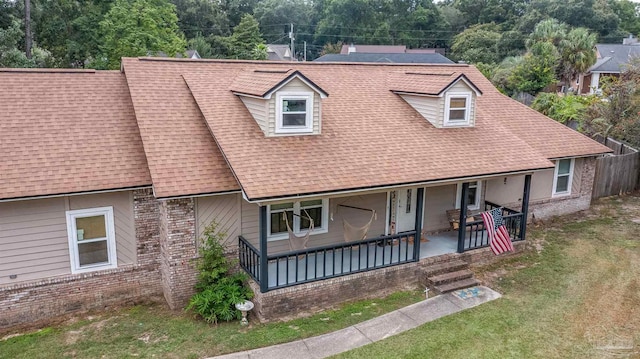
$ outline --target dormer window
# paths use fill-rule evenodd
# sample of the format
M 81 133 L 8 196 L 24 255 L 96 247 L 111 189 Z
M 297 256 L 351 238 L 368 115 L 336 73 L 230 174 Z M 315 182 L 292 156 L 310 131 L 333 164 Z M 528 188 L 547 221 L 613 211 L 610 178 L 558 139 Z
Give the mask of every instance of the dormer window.
M 309 133 L 313 132 L 313 92 L 279 92 L 276 96 L 276 103 L 277 107 L 276 114 L 276 133 Z
M 447 93 L 445 101 L 445 113 L 444 126 L 464 126 L 469 125 L 471 97 L 471 93 Z

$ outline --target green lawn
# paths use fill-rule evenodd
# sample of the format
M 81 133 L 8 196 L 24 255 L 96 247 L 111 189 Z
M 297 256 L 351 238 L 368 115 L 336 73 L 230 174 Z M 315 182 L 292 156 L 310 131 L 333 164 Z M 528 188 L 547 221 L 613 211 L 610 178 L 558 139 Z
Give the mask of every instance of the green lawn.
M 336 356 L 340 358 L 634 358 L 640 357 L 640 223 L 640 198 L 629 197 L 622 199 L 608 199 L 600 201 L 588 212 L 575 216 L 562 218 L 530 230 L 528 239 L 541 250 L 483 270 L 479 276 L 493 288 L 504 294 L 502 299 L 427 324 L 389 339 Z
M 422 300 L 425 296 L 421 291 L 396 293 L 384 299 L 363 301 L 346 305 L 336 310 L 322 312 L 309 318 L 290 321 L 285 323 L 257 324 L 252 323 L 248 328 L 243 328 L 236 322 L 212 326 L 183 313 L 172 312 L 160 305 L 132 307 L 114 312 L 83 316 L 62 325 L 46 328 L 41 331 L 0 340 L 0 358 L 122 358 L 127 357 L 150 358 L 199 358 L 288 342 L 337 330 Z
M 391 338 L 338 356 L 344 358 L 619 358 L 640 357 L 640 223 L 640 198 L 628 197 L 623 199 L 608 199 L 595 204 L 591 211 L 529 228 L 529 241 L 535 249 L 527 254 L 478 271 L 476 275 L 491 287 L 504 294 L 504 298 L 433 322 Z M 385 299 L 349 304 L 335 311 L 327 311 L 306 319 L 240 328 L 236 322 L 212 327 L 183 314 L 170 312 L 161 306 L 140 306 L 113 312 L 81 317 L 61 325 L 0 341 L 0 358 L 119 358 L 123 357 L 158 358 L 199 358 L 291 341 L 328 332 L 348 326 L 420 300 L 423 294 L 419 292 L 404 292 Z

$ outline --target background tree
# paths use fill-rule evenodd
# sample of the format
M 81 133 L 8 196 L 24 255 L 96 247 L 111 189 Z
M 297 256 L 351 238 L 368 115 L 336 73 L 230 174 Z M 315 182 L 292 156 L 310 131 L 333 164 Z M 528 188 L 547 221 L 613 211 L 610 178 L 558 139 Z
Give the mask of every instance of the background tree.
M 522 60 L 514 69 L 508 79 L 509 83 L 514 84 L 515 90 L 528 93 L 534 95 L 548 86 L 556 82 L 555 69 L 559 60 L 559 55 L 557 50 L 553 44 L 548 42 L 536 42 L 529 50 Z
M 577 28 L 570 30 L 565 39 L 559 43 L 560 57 L 560 69 L 565 85 L 565 91 L 572 85 L 574 80 L 579 74 L 587 71 L 596 61 L 596 54 L 594 50 L 596 43 L 596 35 L 591 33 L 585 28 Z
M 265 42 L 261 35 L 258 23 L 252 15 L 245 14 L 238 25 L 233 29 L 233 33 L 228 37 L 212 37 L 214 56 L 217 57 L 240 59 L 263 60 L 267 58 L 267 51 Z
M 121 57 L 127 57 L 144 56 L 162 51 L 172 58 L 176 53 L 185 52 L 186 42 L 177 25 L 178 20 L 175 11 L 175 6 L 164 0 L 116 0 L 100 25 L 100 29 L 104 42 L 101 48 L 103 56 L 100 60 L 104 62 L 98 66 L 113 69 L 119 69 Z
M 19 46 L 22 41 L 24 34 L 22 30 L 23 26 L 22 21 L 14 17 L 11 20 L 11 24 L 4 29 L 0 29 L 0 67 L 26 68 L 31 67 L 46 67 L 51 66 L 51 58 L 50 53 L 36 46 L 32 48 L 32 55 L 30 60 Z
M 494 24 L 484 24 L 482 25 L 476 25 L 471 27 L 454 37 L 451 49 L 451 57 L 456 60 L 460 60 L 472 63 L 478 63 L 495 64 L 501 60 L 498 49 L 498 45 L 502 37 L 498 26 Z
M 178 18 L 178 25 L 180 29 L 187 37 L 192 38 L 200 36 L 207 37 L 212 35 L 227 36 L 230 34 L 230 26 L 228 17 L 223 6 L 220 2 L 208 0 L 170 0 L 175 5 Z

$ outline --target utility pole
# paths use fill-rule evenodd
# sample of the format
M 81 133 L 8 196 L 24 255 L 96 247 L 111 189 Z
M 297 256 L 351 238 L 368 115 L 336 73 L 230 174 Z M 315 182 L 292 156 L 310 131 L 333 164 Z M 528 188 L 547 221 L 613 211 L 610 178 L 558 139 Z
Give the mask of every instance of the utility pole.
M 295 49 L 294 40 L 295 40 L 294 36 L 293 27 L 293 23 L 291 23 L 290 26 L 290 30 L 289 35 L 290 41 L 291 59 L 291 61 L 294 61 L 295 55 Z
M 306 63 L 307 60 L 307 49 L 306 45 L 307 45 L 306 41 L 302 42 L 304 43 L 304 51 L 303 58 Z
M 30 0 L 25 0 L 25 54 L 28 59 L 31 59 L 32 39 L 31 27 L 30 4 Z

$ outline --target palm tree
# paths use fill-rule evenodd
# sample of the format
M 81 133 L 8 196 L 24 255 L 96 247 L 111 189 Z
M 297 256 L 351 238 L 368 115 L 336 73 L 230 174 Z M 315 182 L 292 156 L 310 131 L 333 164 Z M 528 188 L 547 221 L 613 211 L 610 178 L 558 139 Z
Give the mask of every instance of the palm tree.
M 565 82 L 565 90 L 569 86 L 578 75 L 587 71 L 596 61 L 596 53 L 594 49 L 596 42 L 596 35 L 591 33 L 585 28 L 575 28 L 570 31 L 564 39 L 560 41 L 559 46 L 561 57 L 560 69 L 562 77 Z

